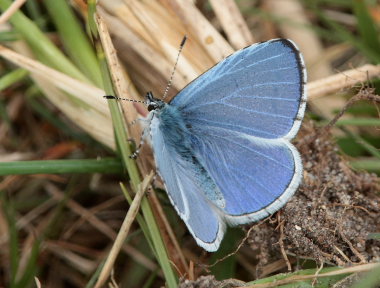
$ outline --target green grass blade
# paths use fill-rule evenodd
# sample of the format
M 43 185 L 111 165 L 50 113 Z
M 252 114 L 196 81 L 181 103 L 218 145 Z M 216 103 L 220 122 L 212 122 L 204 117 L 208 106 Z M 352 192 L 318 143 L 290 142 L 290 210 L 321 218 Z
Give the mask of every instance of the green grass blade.
M 350 119 L 341 119 L 336 122 L 335 126 L 360 126 L 358 127 L 366 126 L 370 126 L 368 127 L 375 126 L 375 127 L 378 126 L 380 127 L 380 119 L 376 118 L 354 118 Z M 324 126 L 330 122 L 328 121 L 322 121 L 317 124 L 319 125 Z
M 352 138 L 358 143 L 373 156 L 380 159 L 380 153 L 377 148 L 372 145 L 367 141 L 364 139 L 359 135 L 350 131 L 344 127 L 340 128 L 349 136 Z
M 318 286 L 312 286 L 311 284 L 313 281 L 313 277 L 309 277 L 312 279 L 297 280 L 293 281 L 289 280 L 296 276 L 305 276 L 309 275 L 314 276 L 318 269 L 305 269 L 296 272 L 290 273 L 282 273 L 272 276 L 253 281 L 248 283 L 250 285 L 256 284 L 273 283 L 283 280 L 284 281 L 288 280 L 291 283 L 275 286 L 278 287 L 285 288 L 308 287 L 329 288 L 339 281 L 352 274 L 348 272 L 344 274 L 331 275 L 324 277 L 318 277 Z M 342 268 L 336 267 L 330 267 L 328 268 L 324 268 L 320 271 L 318 271 L 319 275 L 340 270 Z
M 141 203 L 141 207 L 142 213 L 149 229 L 149 233 L 153 244 L 153 250 L 162 269 L 166 279 L 168 287 L 172 288 L 177 287 L 177 280 L 173 271 L 167 255 L 166 249 L 149 203 L 145 196 Z M 109 105 L 113 121 L 118 147 L 134 188 L 135 190 L 140 181 L 136 163 L 128 157 L 132 154 L 131 148 L 125 143 L 128 143 L 123 117 L 119 109 L 117 101 L 113 101 L 109 101 Z M 107 95 L 114 95 L 110 79 L 108 80 L 104 81 Z M 99 63 L 104 63 L 105 59 Z M 105 75 L 109 75 L 107 70 Z
M 83 31 L 82 28 L 74 14 L 65 0 L 48 0 L 43 2 L 56 26 L 61 37 L 62 42 L 65 47 L 65 50 L 73 61 L 82 72 L 98 85 L 101 85 L 102 81 L 99 65 L 94 51 L 87 36 Z
M 18 239 L 18 235 L 16 225 L 17 220 L 16 220 L 14 208 L 12 202 L 8 201 L 3 193 L 0 193 L 2 208 L 4 212 L 8 226 L 9 232 L 8 237 L 9 235 L 8 243 L 9 241 L 9 245 L 10 273 L 10 283 L 9 287 L 15 287 L 16 277 L 19 265 L 19 250 L 18 246 L 19 244 Z
M 361 0 L 353 0 L 353 10 L 356 16 L 358 27 L 359 33 L 361 37 L 361 40 L 367 48 L 372 50 L 375 53 L 379 53 L 380 50 L 379 31 L 377 31 L 376 26 L 370 14 L 369 13 L 368 8 L 365 1 Z
M 370 233 L 369 235 L 368 233 L 367 239 L 373 239 L 380 240 L 380 233 Z
M 123 169 L 122 165 L 119 159 L 111 158 L 98 159 L 100 160 L 94 159 L 68 160 L 44 160 L 26 161 L 4 162 L 0 162 L 0 176 L 11 175 L 41 174 L 52 174 L 75 173 L 113 173 L 118 174 L 122 173 Z
M 369 172 L 373 172 L 379 174 L 380 174 L 380 160 L 378 159 L 372 159 L 370 160 L 359 160 L 351 161 L 350 164 L 354 169 L 363 170 L 365 170 Z
M 41 10 L 41 6 L 39 4 L 37 0 L 28 0 L 30 1 L 26 1 L 24 5 L 32 21 L 37 24 L 37 26 L 44 31 L 47 25 L 47 18 L 45 13 Z
M 98 266 L 95 272 L 94 272 L 84 288 L 93 288 L 96 283 L 97 279 L 98 278 L 103 267 L 105 262 L 105 260 L 98 265 Z
M 34 241 L 26 266 L 24 270 L 24 273 L 16 283 L 14 287 L 16 288 L 20 288 L 29 287 L 34 283 L 34 278 L 36 275 L 38 264 L 37 266 L 38 257 L 40 253 L 40 239 L 39 241 L 38 239 Z
M 48 65 L 72 77 L 85 82 L 89 82 L 86 76 L 75 67 L 66 57 L 44 34 L 38 27 L 38 26 L 25 16 L 22 12 L 18 11 L 11 17 L 10 21 L 15 28 L 22 36 L 27 42 L 36 54 L 40 59 L 42 61 Z M 6 0 L 0 0 L 0 9 L 4 12 L 10 5 L 12 1 Z
M 0 42 L 8 42 L 20 40 L 21 38 L 20 34 L 16 31 L 1 31 L 0 34 Z
M 15 83 L 19 82 L 25 78 L 29 73 L 24 69 L 18 68 L 5 75 L 0 78 L 0 91 L 1 91 L 7 88 Z
M 380 287 L 380 266 L 371 271 L 366 273 L 360 277 L 361 279 L 350 288 L 363 288 L 361 287 L 370 288 L 376 288 Z
M 128 144 L 128 137 L 123 116 L 119 108 L 117 101 L 112 100 L 108 101 L 112 119 L 118 151 L 130 177 L 133 190 L 137 191 L 140 181 L 140 177 L 136 162 L 129 157 L 132 153 L 132 152 Z M 169 288 L 177 287 L 177 279 L 171 266 L 171 263 L 168 257 L 166 249 L 149 203 L 146 197 L 143 197 L 141 204 L 141 210 L 148 227 L 152 242 L 153 249 L 162 270 L 165 276 L 166 283 Z M 99 61 L 106 95 L 115 95 L 108 67 L 107 61 L 105 57 L 103 49 L 99 40 L 97 31 L 93 31 L 93 35 L 97 54 Z M 88 19 L 94 19 L 94 14 L 89 14 Z M 95 11 L 94 7 L 89 7 L 89 11 Z M 96 4 L 91 1 L 92 6 Z
M 211 255 L 209 262 L 211 264 L 216 263 L 218 260 L 235 251 L 239 242 L 244 236 L 244 234 L 240 228 L 233 228 L 229 227 L 227 230 L 221 245 L 217 251 Z M 235 277 L 237 264 L 237 259 L 236 255 L 232 255 L 218 263 L 210 269 L 212 274 L 218 280 L 222 280 Z
M 332 40 L 338 40 L 348 42 L 359 50 L 371 61 L 375 63 L 380 63 L 380 54 L 376 51 L 371 48 L 363 41 L 353 34 L 344 27 L 333 20 L 329 18 L 319 9 L 317 5 L 313 5 L 313 11 L 318 17 L 328 28 L 328 37 Z

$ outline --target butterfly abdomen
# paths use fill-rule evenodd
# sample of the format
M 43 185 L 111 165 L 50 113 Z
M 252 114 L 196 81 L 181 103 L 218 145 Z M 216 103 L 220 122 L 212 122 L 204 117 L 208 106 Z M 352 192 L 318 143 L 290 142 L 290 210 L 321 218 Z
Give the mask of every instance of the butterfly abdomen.
M 161 130 L 166 145 L 172 152 L 170 153 L 175 153 L 184 161 L 188 163 L 186 166 L 190 168 L 188 172 L 194 176 L 194 179 L 197 179 L 199 184 L 204 192 L 208 200 L 209 200 L 219 207 L 224 209 L 225 201 L 219 189 L 209 174 L 193 152 L 192 141 L 191 142 L 192 137 L 190 128 L 186 126 L 181 113 L 176 107 L 167 104 L 160 110 L 155 112 L 155 116 L 159 121 L 159 125 L 158 129 Z

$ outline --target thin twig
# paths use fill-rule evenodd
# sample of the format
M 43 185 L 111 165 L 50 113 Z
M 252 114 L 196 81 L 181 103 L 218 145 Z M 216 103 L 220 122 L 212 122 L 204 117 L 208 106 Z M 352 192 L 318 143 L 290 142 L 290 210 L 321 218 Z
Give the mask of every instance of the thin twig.
M 279 243 L 281 252 L 284 259 L 287 265 L 288 272 L 289 271 L 291 271 L 291 265 L 286 253 L 284 246 L 284 241 L 283 243 L 284 237 L 284 221 L 281 221 L 281 215 L 280 211 L 277 215 L 278 223 L 279 221 L 280 234 Z
M 347 243 L 353 253 L 359 258 L 361 262 L 360 262 L 361 264 L 369 262 L 365 260 L 365 258 L 353 245 L 341 230 L 342 229 L 338 229 L 338 232 L 343 240 L 343 241 Z
M 317 279 L 317 277 L 322 269 L 323 269 L 324 265 L 323 261 L 322 263 L 321 261 L 321 265 L 317 270 L 314 275 L 315 277 L 312 282 L 312 284 L 313 288 L 316 283 Z

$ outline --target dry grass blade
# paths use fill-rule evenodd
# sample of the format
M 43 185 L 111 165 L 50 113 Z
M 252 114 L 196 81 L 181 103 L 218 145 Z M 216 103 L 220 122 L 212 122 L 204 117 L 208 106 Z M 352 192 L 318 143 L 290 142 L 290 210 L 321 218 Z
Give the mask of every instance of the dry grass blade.
M 32 78 L 37 82 L 48 98 L 77 124 L 96 139 L 110 147 L 115 147 L 112 131 L 112 125 L 106 101 L 102 97 L 105 91 L 87 83 L 82 82 L 66 75 L 39 62 L 30 58 L 26 57 L 0 45 L 0 56 L 31 72 Z
M 159 85 L 164 86 L 165 84 L 165 79 L 169 79 L 173 64 L 171 63 L 165 58 L 155 49 L 139 35 L 119 19 L 111 14 L 109 13 L 117 11 L 111 11 L 99 8 L 98 10 L 100 15 L 104 18 L 110 31 L 121 43 L 125 43 L 133 52 L 136 56 L 132 55 L 132 53 L 125 53 L 117 52 L 125 59 L 129 59 L 149 71 L 159 71 L 161 74 L 160 78 L 162 78 Z M 173 85 L 178 89 L 185 86 L 187 82 L 181 74 L 179 74 L 175 77 Z M 157 83 L 160 79 L 154 79 L 154 73 L 147 73 L 147 75 L 143 75 L 152 83 Z M 140 62 L 138 58 L 144 59 L 144 62 Z M 109 8 L 108 6 L 103 8 Z
M 0 25 L 4 23 L 10 19 L 13 14 L 19 10 L 22 5 L 27 1 L 25 0 L 15 0 L 11 5 L 0 17 Z
M 211 24 L 195 6 L 194 4 L 189 1 L 171 0 L 161 0 L 160 2 L 165 4 L 169 6 L 179 17 L 183 22 L 188 30 L 199 40 L 201 44 L 207 51 L 209 55 L 215 62 L 219 62 L 227 56 L 232 54 L 233 50 L 229 44 Z
M 98 27 L 99 34 L 105 53 L 107 60 L 110 73 L 116 93 L 118 97 L 131 99 L 135 100 L 139 100 L 139 94 L 133 84 L 130 78 L 126 72 L 122 70 L 118 60 L 116 52 L 114 48 L 106 25 L 100 15 L 96 15 L 96 20 Z M 138 116 L 136 109 L 133 108 L 134 105 L 142 105 L 126 101 L 123 101 L 122 104 L 124 110 L 129 112 L 124 114 L 127 123 L 132 123 Z M 141 129 L 134 129 L 132 133 L 128 133 L 128 135 L 133 135 L 136 140 L 141 134 Z
M 312 101 L 316 99 L 342 91 L 343 89 L 347 89 L 358 83 L 367 81 L 380 76 L 380 65 L 376 65 L 366 64 L 366 65 L 356 68 L 341 72 L 337 74 L 318 80 L 308 83 L 307 86 L 309 100 Z
M 255 42 L 253 37 L 235 1 L 231 0 L 211 0 L 210 3 L 212 6 L 216 15 L 222 26 L 226 34 L 228 39 L 231 43 L 235 49 L 240 49 L 245 47 Z
M 125 218 L 115 241 L 103 267 L 101 271 L 97 282 L 95 288 L 101 287 L 106 281 L 110 274 L 117 256 L 118 255 L 123 244 L 129 232 L 129 230 L 138 212 L 142 198 L 144 194 L 151 182 L 154 175 L 152 171 L 147 177 L 145 177 L 138 190 L 129 209 Z
M 273 0 L 269 0 L 264 2 L 269 13 L 274 15 L 283 21 L 279 28 L 285 37 L 291 39 L 295 42 L 302 52 L 309 70 L 308 75 L 309 80 L 314 80 L 329 76 L 333 72 L 328 61 L 323 56 L 324 52 L 322 44 L 320 39 L 312 29 L 305 29 L 306 26 L 310 26 L 311 24 L 307 17 L 302 5 L 299 0 L 285 0 L 279 1 Z
M 329 59 L 327 59 L 325 50 L 323 46 L 320 38 L 313 29 L 306 29 L 305 27 L 313 26 L 307 17 L 301 1 L 297 0 L 285 0 L 281 1 L 271 0 L 264 2 L 269 12 L 282 21 L 279 28 L 285 38 L 288 38 L 294 41 L 302 53 L 308 69 L 308 80 L 311 81 L 327 77 L 333 74 Z M 319 113 L 323 114 L 326 118 L 331 118 L 333 115 L 332 111 L 338 109 L 344 105 L 344 100 L 339 97 L 329 98 L 327 99 L 323 98 L 317 101 L 312 102 L 311 105 L 318 109 Z
M 91 225 L 111 240 L 113 241 L 117 238 L 117 233 L 105 222 L 101 220 L 94 214 L 78 204 L 78 203 L 72 200 L 68 200 L 67 205 L 70 210 L 85 220 Z M 142 265 L 153 271 L 157 268 L 154 262 L 149 259 L 142 253 L 130 245 L 124 244 L 122 248 L 124 252 L 130 255 L 134 259 Z M 54 186 L 50 184 L 46 184 L 46 190 L 51 194 L 54 199 L 62 201 L 64 197 L 63 193 Z
M 101 96 L 104 95 L 104 91 L 96 87 L 80 81 L 68 76 L 41 63 L 32 59 L 26 57 L 0 45 L 0 55 L 8 60 L 21 67 L 37 75 L 46 79 L 49 79 L 52 84 L 68 93 L 80 98 L 80 95 L 87 94 L 91 95 L 92 99 L 88 103 L 95 109 L 102 113 L 107 114 L 107 110 L 104 106 L 105 101 L 103 100 Z

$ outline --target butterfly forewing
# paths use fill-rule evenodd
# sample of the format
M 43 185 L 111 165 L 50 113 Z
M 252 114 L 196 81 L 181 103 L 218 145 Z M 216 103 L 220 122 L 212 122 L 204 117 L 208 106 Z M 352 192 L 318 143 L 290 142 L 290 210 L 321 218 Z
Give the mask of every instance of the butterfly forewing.
M 178 107 L 187 122 L 233 130 L 257 137 L 272 139 L 283 137 L 292 138 L 298 130 L 305 108 L 306 95 L 304 93 L 304 85 L 306 77 L 302 59 L 297 49 L 291 41 L 284 39 L 278 39 L 254 45 L 238 51 L 219 63 L 196 79 L 187 86 L 172 100 L 170 104 Z

